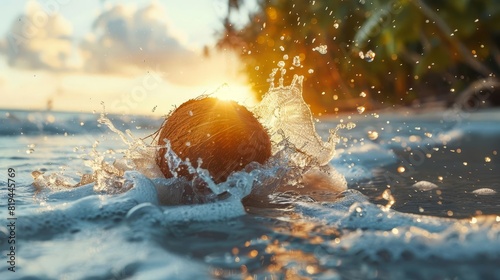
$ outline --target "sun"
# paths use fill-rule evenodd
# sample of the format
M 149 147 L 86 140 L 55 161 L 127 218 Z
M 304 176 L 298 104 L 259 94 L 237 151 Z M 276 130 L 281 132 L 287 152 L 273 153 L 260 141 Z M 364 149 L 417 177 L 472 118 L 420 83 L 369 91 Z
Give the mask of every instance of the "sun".
M 226 100 L 226 101 L 230 100 L 235 101 L 243 105 L 248 106 L 254 106 L 257 102 L 249 86 L 242 84 L 230 84 L 224 83 L 217 88 L 210 96 L 215 97 L 221 100 Z

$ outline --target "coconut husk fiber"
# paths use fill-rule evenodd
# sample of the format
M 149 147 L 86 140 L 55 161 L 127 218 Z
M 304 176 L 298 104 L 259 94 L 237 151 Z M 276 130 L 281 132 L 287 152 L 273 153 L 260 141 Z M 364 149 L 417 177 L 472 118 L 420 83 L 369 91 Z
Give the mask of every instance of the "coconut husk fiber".
M 266 130 L 250 111 L 243 106 L 233 101 L 224 101 L 210 97 L 190 100 L 184 103 L 171 114 L 164 123 L 159 133 L 158 144 L 164 147 L 166 138 L 170 141 L 172 150 L 183 160 L 189 159 L 193 167 L 198 167 L 198 158 L 202 159 L 201 167 L 208 170 L 215 183 L 224 182 L 231 173 L 242 169 L 251 162 L 257 162 L 263 164 L 271 155 L 271 145 L 270 138 Z M 166 148 L 160 148 L 157 154 L 156 162 L 167 179 L 173 177 L 165 158 Z M 178 176 L 184 176 L 191 180 L 192 177 L 184 164 L 176 172 Z

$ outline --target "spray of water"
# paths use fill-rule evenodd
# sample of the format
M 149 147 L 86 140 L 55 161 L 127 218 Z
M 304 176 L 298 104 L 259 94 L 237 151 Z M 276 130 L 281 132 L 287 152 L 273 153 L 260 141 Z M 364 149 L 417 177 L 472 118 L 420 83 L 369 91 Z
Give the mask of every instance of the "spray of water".
M 159 146 L 145 143 L 142 139 L 135 137 L 129 129 L 124 132 L 117 129 L 105 113 L 101 113 L 98 123 L 107 127 L 126 145 L 125 149 L 112 152 L 120 158 L 111 160 L 106 157 L 109 151 L 99 152 L 99 141 L 95 142 L 90 153 L 83 155 L 85 165 L 91 168 L 93 172 L 82 177 L 82 181 L 75 185 L 62 178 L 45 177 L 41 173 L 35 180 L 40 187 L 66 187 L 93 183 L 94 192 L 113 194 L 125 192 L 133 186 L 124 183 L 124 172 L 130 170 L 139 171 L 155 183 L 160 196 L 166 196 L 169 203 L 204 203 L 219 200 L 231 196 L 241 199 L 247 196 L 267 197 L 285 186 L 293 188 L 304 188 L 304 181 L 318 182 L 318 174 L 329 179 L 336 189 L 345 187 L 345 179 L 331 168 L 321 168 L 329 163 L 335 153 L 335 145 L 338 140 L 335 130 L 331 130 L 328 139 L 325 143 L 316 132 L 311 112 L 302 97 L 302 87 L 303 77 L 295 75 L 290 85 L 284 86 L 285 62 L 280 62 L 270 76 L 270 89 L 261 102 L 252 111 L 269 132 L 273 143 L 273 156 L 265 165 L 251 163 L 244 169 L 229 176 L 226 181 L 218 184 L 213 181 L 207 170 L 199 167 L 194 168 L 189 160 L 183 161 L 172 150 L 167 140 L 165 146 L 166 150 L 165 159 L 175 178 L 165 179 L 154 161 Z M 188 166 L 189 173 L 194 174 L 192 182 L 177 177 L 175 171 L 182 165 Z M 274 77 L 279 71 L 280 75 L 278 86 L 274 86 Z M 200 158 L 197 166 L 201 166 Z M 172 201 L 174 196 L 176 201 Z
M 316 132 L 312 114 L 302 95 L 302 90 L 303 76 L 294 75 L 292 82 L 289 86 L 284 86 L 284 76 L 286 72 L 283 61 L 278 62 L 279 68 L 274 68 L 270 81 L 270 89 L 261 102 L 253 110 L 254 114 L 258 117 L 261 122 L 270 132 L 271 140 L 277 143 L 285 139 L 294 146 L 297 150 L 311 156 L 308 158 L 318 165 L 326 165 L 335 156 L 335 144 L 339 141 L 334 130 L 330 130 L 330 134 L 328 139 L 325 143 Z M 277 88 L 274 84 L 274 75 L 280 70 L 281 75 L 279 79 Z M 274 146 L 273 152 L 276 153 L 280 146 Z

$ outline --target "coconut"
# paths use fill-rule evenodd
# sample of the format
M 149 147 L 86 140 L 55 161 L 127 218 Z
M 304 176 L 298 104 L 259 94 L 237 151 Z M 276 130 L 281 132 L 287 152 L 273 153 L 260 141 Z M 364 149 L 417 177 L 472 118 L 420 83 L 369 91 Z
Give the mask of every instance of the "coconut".
M 170 169 L 165 158 L 166 148 L 164 148 L 166 140 L 170 141 L 171 149 L 184 161 L 188 160 L 194 168 L 198 167 L 198 159 L 201 159 L 201 168 L 207 169 L 215 183 L 224 182 L 232 172 L 241 170 L 248 164 L 252 162 L 264 163 L 271 155 L 271 142 L 268 133 L 254 115 L 244 107 L 233 101 L 225 101 L 210 97 L 205 98 L 189 100 L 176 109 L 166 120 L 160 130 L 158 144 L 163 147 L 157 153 L 156 162 L 167 179 L 173 177 L 173 173 Z M 184 176 L 191 180 L 193 175 L 188 172 L 187 166 L 182 165 L 175 171 L 178 176 Z

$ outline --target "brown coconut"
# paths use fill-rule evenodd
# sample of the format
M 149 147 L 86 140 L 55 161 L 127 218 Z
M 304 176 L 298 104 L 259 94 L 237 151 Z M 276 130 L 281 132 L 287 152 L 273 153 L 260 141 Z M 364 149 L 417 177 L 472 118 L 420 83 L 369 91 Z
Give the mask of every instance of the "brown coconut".
M 166 138 L 170 141 L 172 150 L 183 160 L 189 159 L 193 167 L 198 167 L 198 158 L 202 159 L 201 167 L 208 170 L 213 179 L 217 183 L 224 182 L 231 173 L 242 169 L 251 162 L 257 162 L 263 164 L 271 155 L 271 144 L 269 135 L 261 124 L 249 110 L 233 101 L 224 101 L 209 97 L 195 99 L 185 102 L 170 115 L 162 127 L 159 135 L 158 144 L 164 147 Z M 174 177 L 165 159 L 166 148 L 160 148 L 157 154 L 156 161 L 166 178 Z M 184 176 L 190 179 L 192 178 L 185 165 L 175 172 L 180 176 Z

